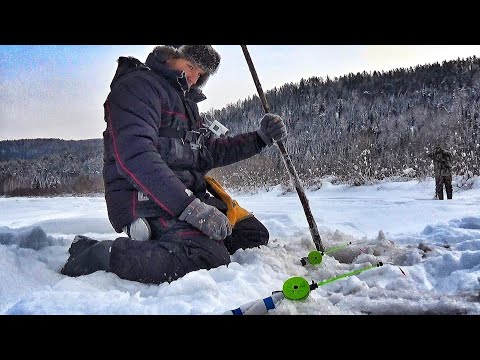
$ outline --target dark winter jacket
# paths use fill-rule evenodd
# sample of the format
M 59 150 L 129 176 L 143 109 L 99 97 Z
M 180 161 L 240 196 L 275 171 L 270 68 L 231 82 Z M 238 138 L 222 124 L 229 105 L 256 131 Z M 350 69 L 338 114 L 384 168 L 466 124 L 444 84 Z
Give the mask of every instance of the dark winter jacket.
M 436 145 L 432 153 L 426 155 L 433 160 L 435 176 L 451 176 L 451 172 L 452 160 L 450 152 L 447 151 Z
M 186 131 L 198 130 L 204 121 L 199 114 L 197 103 L 206 98 L 197 86 L 188 91 L 185 73 L 168 69 L 165 65 L 165 60 L 169 58 L 169 50 L 152 52 L 144 64 L 137 59 L 121 57 L 118 61 L 119 65 L 111 85 L 111 90 L 104 104 L 104 112 L 107 125 L 103 134 L 104 140 L 104 164 L 103 173 L 107 208 L 110 221 L 116 231 L 121 232 L 123 227 L 139 217 L 178 217 L 195 196 L 203 200 L 208 196 L 204 176 L 211 169 L 231 164 L 258 154 L 266 145 L 255 131 L 230 137 L 217 138 L 210 136 L 199 150 L 189 142 L 190 137 L 186 138 Z

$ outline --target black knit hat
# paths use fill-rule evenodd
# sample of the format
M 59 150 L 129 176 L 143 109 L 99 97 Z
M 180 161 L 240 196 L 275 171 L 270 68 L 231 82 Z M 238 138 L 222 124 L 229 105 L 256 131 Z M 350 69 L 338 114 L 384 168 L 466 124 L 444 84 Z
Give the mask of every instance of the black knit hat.
M 181 45 L 177 50 L 183 58 L 188 60 L 201 67 L 207 74 L 207 76 L 214 74 L 217 70 L 219 66 L 221 58 L 217 51 L 210 45 Z

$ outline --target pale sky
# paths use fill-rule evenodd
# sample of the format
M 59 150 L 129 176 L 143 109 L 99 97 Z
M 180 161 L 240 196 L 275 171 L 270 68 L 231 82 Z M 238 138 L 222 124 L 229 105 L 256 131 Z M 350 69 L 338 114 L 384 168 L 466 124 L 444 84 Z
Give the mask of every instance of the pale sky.
M 235 252 L 229 265 L 207 270 L 194 271 L 175 281 L 158 285 L 123 280 L 114 274 L 100 271 L 73 279 L 58 273 L 69 255 L 68 250 L 77 233 L 99 240 L 114 239 L 125 234 L 116 234 L 109 223 L 103 194 L 96 197 L 0 198 L 0 315 L 58 315 L 62 314 L 153 315 L 220 315 L 254 301 L 259 301 L 283 289 L 284 282 L 294 277 L 301 277 L 308 282 L 322 282 L 383 262 L 383 266 L 327 283 L 314 290 L 302 301 L 284 299 L 269 315 L 480 315 L 480 177 L 470 179 L 471 189 L 459 188 L 461 177 L 454 177 L 453 200 L 434 200 L 435 182 L 431 177 L 421 181 L 415 179 L 405 182 L 386 180 L 367 186 L 332 185 L 332 179 L 325 178 L 320 190 L 306 192 L 326 253 L 320 264 L 302 266 L 300 260 L 315 249 L 302 206 L 296 193 L 283 194 L 281 187 L 272 188 L 268 192 L 233 194 L 236 200 L 265 224 L 270 234 L 269 245 Z M 370 331 L 375 346 L 376 328 L 337 328 L 333 331 L 339 339 Z M 272 330 L 275 335 L 291 332 L 292 327 L 285 326 Z M 458 328 L 441 328 L 449 332 L 458 332 Z M 318 329 L 323 330 L 325 325 L 319 318 Z M 411 329 L 406 328 L 406 343 Z
M 134 56 L 143 62 L 155 45 L 39 45 L 23 46 L 7 45 L 0 47 L 0 140 L 30 138 L 46 138 L 79 139 L 100 138 L 105 128 L 103 117 L 103 103 L 108 93 L 110 83 L 116 69 L 116 61 L 119 56 Z M 252 45 L 248 48 L 264 91 L 292 82 L 296 83 L 313 76 L 333 78 L 351 73 L 387 70 L 480 55 L 480 45 Z M 220 109 L 226 105 L 256 94 L 256 90 L 240 45 L 213 45 L 222 57 L 220 68 L 203 88 L 207 99 L 199 104 L 200 110 Z

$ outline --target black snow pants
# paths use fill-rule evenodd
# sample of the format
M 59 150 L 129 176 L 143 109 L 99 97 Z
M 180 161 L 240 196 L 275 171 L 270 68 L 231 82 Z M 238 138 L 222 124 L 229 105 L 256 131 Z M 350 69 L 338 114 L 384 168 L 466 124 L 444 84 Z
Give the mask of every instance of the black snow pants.
M 452 181 L 452 176 L 450 175 L 446 176 L 438 175 L 436 177 L 435 175 L 436 189 L 436 193 L 437 199 L 442 200 L 444 199 L 444 195 L 443 188 L 445 185 L 445 191 L 447 195 L 447 199 L 452 199 L 453 192 Z
M 197 229 L 187 223 L 176 218 L 147 218 L 152 231 L 152 240 L 144 241 L 136 241 L 124 236 L 113 240 L 98 241 L 80 236 L 80 241 L 73 243 L 69 251 L 70 256 L 62 270 L 62 274 L 72 276 L 84 275 L 100 270 L 112 272 L 124 279 L 146 283 L 158 284 L 175 280 L 190 272 L 202 269 L 208 269 L 230 264 L 230 255 L 237 250 L 257 247 L 268 243 L 269 237 L 268 231 L 259 220 L 252 216 L 237 223 L 232 230 L 232 234 L 222 241 L 212 240 Z

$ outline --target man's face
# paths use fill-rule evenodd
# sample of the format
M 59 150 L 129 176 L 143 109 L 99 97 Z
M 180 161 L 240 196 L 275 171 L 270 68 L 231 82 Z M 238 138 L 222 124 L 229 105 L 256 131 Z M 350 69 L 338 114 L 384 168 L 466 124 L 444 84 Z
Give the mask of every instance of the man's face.
M 191 62 L 185 59 L 179 58 L 181 59 L 171 59 L 167 61 L 167 66 L 172 69 L 185 72 L 186 76 L 187 82 L 189 89 L 196 84 L 200 76 L 205 74 L 205 71 Z

